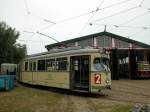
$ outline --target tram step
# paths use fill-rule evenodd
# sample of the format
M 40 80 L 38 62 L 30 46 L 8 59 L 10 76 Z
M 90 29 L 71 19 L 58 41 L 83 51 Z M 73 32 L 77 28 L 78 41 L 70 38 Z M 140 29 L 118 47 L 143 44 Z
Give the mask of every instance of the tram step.
M 81 85 L 76 85 L 73 87 L 78 88 L 85 88 L 85 89 L 90 87 L 83 85 L 85 86 Z
M 79 92 L 88 93 L 90 91 L 86 90 L 83 90 L 75 89 L 71 91 Z

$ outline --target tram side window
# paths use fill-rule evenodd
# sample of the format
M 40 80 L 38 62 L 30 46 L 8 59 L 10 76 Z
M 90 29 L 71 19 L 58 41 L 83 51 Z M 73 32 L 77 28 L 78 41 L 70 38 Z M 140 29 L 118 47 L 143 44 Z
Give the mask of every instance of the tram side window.
M 32 71 L 32 61 L 30 61 L 29 64 L 29 71 Z
M 25 62 L 25 71 L 29 70 L 28 69 L 28 62 Z
M 79 61 L 78 60 L 74 60 L 73 64 L 74 62 L 74 70 L 79 70 Z
M 38 70 L 45 70 L 45 60 L 38 60 Z
M 56 61 L 56 70 L 67 70 L 67 57 L 63 57 L 65 58 L 57 58 Z
M 37 70 L 36 69 L 36 62 L 33 62 L 33 71 Z
M 55 68 L 55 59 L 47 59 L 46 62 L 46 70 L 54 70 Z

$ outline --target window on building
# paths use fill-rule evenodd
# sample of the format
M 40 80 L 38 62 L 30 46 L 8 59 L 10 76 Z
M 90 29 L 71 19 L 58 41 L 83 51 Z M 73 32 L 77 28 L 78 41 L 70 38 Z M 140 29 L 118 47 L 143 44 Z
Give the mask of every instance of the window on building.
M 38 60 L 38 70 L 45 70 L 45 60 Z
M 56 61 L 56 70 L 67 70 L 67 57 L 63 57 L 65 58 L 57 58 Z
M 36 71 L 36 62 L 33 62 L 33 71 Z
M 46 62 L 46 70 L 54 70 L 55 68 L 55 59 L 47 59 Z
M 28 69 L 28 62 L 25 62 L 25 71 L 29 70 Z

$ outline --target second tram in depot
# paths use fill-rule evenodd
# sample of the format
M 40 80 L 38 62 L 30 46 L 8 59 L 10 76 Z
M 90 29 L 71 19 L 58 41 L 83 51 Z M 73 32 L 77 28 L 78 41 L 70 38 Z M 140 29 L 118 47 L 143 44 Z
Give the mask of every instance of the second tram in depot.
M 140 78 L 150 78 L 150 65 L 148 61 L 140 61 L 138 62 L 137 63 L 137 77 Z
M 72 91 L 83 91 L 91 93 L 97 93 L 101 91 L 102 89 L 106 89 L 111 87 L 111 73 L 109 67 L 109 55 L 106 51 L 101 49 L 87 48 L 84 49 L 80 48 L 74 48 L 70 49 L 68 48 L 64 49 L 53 50 L 48 52 L 37 54 L 32 55 L 25 58 L 20 65 L 21 71 L 20 69 L 19 81 L 25 83 L 33 85 L 39 85 L 59 88 L 68 89 Z

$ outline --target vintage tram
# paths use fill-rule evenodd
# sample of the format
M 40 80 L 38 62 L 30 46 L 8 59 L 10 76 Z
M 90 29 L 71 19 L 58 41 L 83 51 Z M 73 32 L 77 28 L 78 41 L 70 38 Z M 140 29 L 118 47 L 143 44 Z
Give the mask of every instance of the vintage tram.
M 19 81 L 25 83 L 35 85 L 39 85 L 53 87 L 59 88 L 68 89 L 72 91 L 82 91 L 92 93 L 97 93 L 104 89 L 106 89 L 111 87 L 111 73 L 109 67 L 109 53 L 104 50 L 105 49 L 83 48 L 85 49 L 79 48 L 67 48 L 65 49 L 58 49 L 47 52 L 31 55 L 27 57 L 21 62 L 20 67 L 21 68 L 19 77 Z

